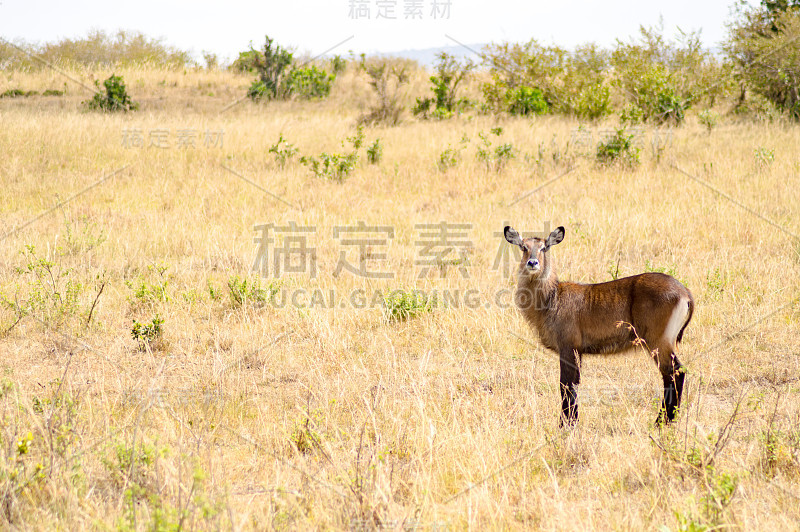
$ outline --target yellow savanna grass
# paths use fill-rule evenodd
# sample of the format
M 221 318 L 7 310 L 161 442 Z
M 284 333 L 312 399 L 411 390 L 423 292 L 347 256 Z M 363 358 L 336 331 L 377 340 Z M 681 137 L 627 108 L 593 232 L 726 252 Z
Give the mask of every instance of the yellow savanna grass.
M 281 134 L 305 156 L 339 151 L 372 98 L 365 80 L 352 70 L 341 77 L 327 101 L 228 105 L 244 94 L 251 78 L 222 71 L 119 70 L 140 110 L 126 114 L 87 113 L 79 104 L 92 94 L 69 81 L 65 97 L 0 99 L 0 235 L 1 337 L 0 520 L 15 528 L 50 529 L 185 527 L 199 529 L 404 529 L 635 529 L 690 526 L 779 529 L 797 528 L 800 467 L 798 293 L 800 265 L 798 181 L 800 142 L 797 125 L 723 123 L 709 134 L 691 115 L 684 126 L 669 132 L 644 128 L 637 138 L 642 161 L 635 169 L 598 166 L 594 159 L 595 143 L 616 123 L 587 124 L 591 144 L 577 122 L 563 117 L 499 118 L 473 114 L 438 122 L 405 121 L 397 127 L 365 129 L 367 145 L 379 137 L 384 149 L 380 164 L 368 165 L 364 156 L 343 184 L 316 178 L 295 158 L 280 169 L 269 150 Z M 581 417 L 577 429 L 558 429 L 558 357 L 543 350 L 507 298 L 515 276 L 503 260 L 502 228 L 508 221 L 524 232 L 565 225 L 566 237 L 552 255 L 560 278 L 593 283 L 650 269 L 666 269 L 693 291 L 697 308 L 680 349 L 689 373 L 680 421 L 664 430 L 653 427 L 661 394 L 659 373 L 645 352 L 585 359 L 580 389 Z M 235 278 L 255 282 L 256 224 L 288 225 L 315 226 L 306 243 L 316 254 L 316 277 L 307 270 L 274 280 L 274 263 L 259 288 L 277 287 L 290 297 L 286 305 L 259 304 L 257 289 L 243 305 L 232 302 L 228 285 Z M 381 305 L 383 293 L 414 288 L 459 298 L 409 320 L 389 320 Z M 421 224 L 467 224 L 462 244 L 423 277 Z M 334 228 L 361 222 L 394 230 L 383 246 L 344 248 Z M 496 145 L 511 142 L 516 156 L 499 174 L 475 159 L 481 132 Z M 3 76 L 0 90 L 61 88 L 65 78 L 51 71 Z M 336 270 L 342 250 L 350 263 L 395 274 L 392 279 L 368 279 Z M 163 337 L 155 343 L 132 338 L 133 322 L 148 324 L 163 318 Z M 134 130 L 149 144 L 152 131 L 167 131 L 168 148 L 125 146 Z M 456 166 L 443 172 L 436 163 L 447 147 L 458 148 L 464 135 L 469 138 Z M 407 106 L 428 87 L 420 71 L 403 96 Z M 39 277 L 24 267 L 49 259 L 54 278 Z M 66 287 L 80 285 L 73 307 L 65 308 Z M 178 147 L 179 135 L 196 135 L 195 147 Z M 204 133 L 222 131 L 221 143 L 204 143 Z M 86 82 L 112 74 L 72 72 Z

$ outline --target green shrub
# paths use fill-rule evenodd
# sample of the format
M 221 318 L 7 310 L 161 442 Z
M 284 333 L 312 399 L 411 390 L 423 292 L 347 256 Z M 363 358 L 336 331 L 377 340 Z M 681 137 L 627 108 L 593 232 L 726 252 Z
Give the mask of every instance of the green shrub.
M 125 283 L 133 292 L 133 301 L 143 304 L 153 304 L 159 302 L 168 302 L 170 299 L 167 292 L 168 280 L 164 279 L 156 283 L 148 283 L 144 281 L 140 281 L 138 286 L 131 281 L 125 281 Z
M 147 269 L 156 280 L 153 282 L 140 278 L 135 281 L 131 280 L 125 280 L 125 285 L 134 292 L 129 299 L 133 306 L 138 307 L 146 306 L 152 307 L 159 303 L 166 303 L 170 301 L 170 297 L 168 291 L 169 275 L 164 275 L 169 267 L 166 265 L 148 265 Z M 157 277 L 152 273 L 158 273 Z
M 123 78 L 112 74 L 110 77 L 103 82 L 105 89 L 105 94 L 99 92 L 95 94 L 91 100 L 83 103 L 90 109 L 113 112 L 118 111 L 130 111 L 138 108 L 138 104 L 134 103 L 127 93 L 126 87 Z M 95 80 L 95 84 L 99 87 L 99 83 Z
M 344 181 L 355 168 L 359 159 L 358 150 L 362 147 L 364 140 L 363 126 L 358 126 L 357 131 L 355 135 L 346 139 L 352 146 L 352 151 L 346 154 L 322 152 L 319 157 L 305 156 L 301 157 L 300 162 L 308 167 L 316 177 L 324 178 L 340 182 Z
M 340 182 L 344 181 L 355 168 L 359 156 L 355 153 L 343 154 L 322 152 L 318 158 L 311 156 L 305 156 L 301 157 L 300 162 L 308 167 L 315 176 L 319 178 L 324 178 Z
M 255 79 L 251 84 L 247 92 L 247 97 L 254 101 L 258 101 L 264 99 L 270 99 L 270 93 L 267 84 L 259 79 Z
M 26 92 L 19 89 L 9 89 L 0 94 L 0 98 L 11 98 L 22 97 L 26 96 Z
M 600 142 L 597 149 L 596 158 L 601 165 L 608 165 L 614 163 L 619 163 L 626 166 L 633 166 L 639 163 L 639 149 L 634 147 L 632 141 L 634 136 L 626 134 L 625 128 L 620 128 L 614 135 L 604 142 Z
M 0 293 L 0 304 L 20 317 L 30 315 L 46 326 L 57 328 L 65 325 L 79 313 L 80 298 L 84 291 L 84 286 L 77 278 L 73 269 L 64 267 L 61 260 L 50 260 L 39 256 L 34 246 L 28 245 L 22 253 L 26 265 L 15 269 L 20 280 L 30 280 L 26 292 L 18 293 L 12 301 Z M 63 257 L 64 251 L 59 249 L 57 254 Z
M 508 93 L 523 86 L 539 88 L 548 107 L 548 112 L 553 112 L 577 115 L 574 104 L 581 99 L 581 93 L 587 91 L 582 98 L 588 100 L 590 95 L 589 88 L 601 85 L 607 75 L 608 53 L 594 45 L 579 46 L 574 51 L 556 46 L 544 46 L 532 40 L 525 44 L 511 43 L 492 44 L 485 48 L 484 58 L 490 69 L 492 81 L 481 85 L 485 100 L 484 109 L 495 113 L 508 111 Z
M 264 51 L 260 52 L 251 48 L 250 52 L 245 55 L 242 64 L 242 68 L 251 69 L 257 72 L 258 78 L 251 85 L 247 93 L 248 97 L 255 101 L 261 100 L 280 99 L 287 97 L 288 93 L 285 80 L 285 73 L 292 63 L 293 54 L 279 45 L 274 44 L 274 40 L 266 35 L 265 40 Z
M 464 64 L 445 52 L 441 52 L 437 57 L 436 74 L 430 77 L 434 97 L 417 98 L 413 113 L 422 118 L 446 119 L 464 108 L 469 101 L 457 97 L 459 85 L 467 79 L 475 64 L 468 60 Z
M 366 151 L 367 155 L 367 159 L 369 164 L 377 164 L 381 161 L 383 153 L 383 146 L 380 141 L 380 138 L 378 138 L 368 147 Z
M 728 67 L 720 63 L 713 53 L 703 46 L 697 32 L 681 32 L 676 39 L 670 40 L 662 34 L 661 29 L 640 27 L 640 38 L 632 42 L 619 42 L 611 55 L 610 81 L 617 88 L 627 104 L 639 107 L 643 121 L 659 125 L 668 122 L 679 124 L 683 121 L 686 110 L 692 105 L 698 105 L 705 100 L 708 107 L 712 107 L 716 98 L 730 91 Z
M 485 165 L 488 171 L 493 170 L 500 173 L 509 161 L 515 157 L 513 145 L 509 143 L 505 143 L 497 146 L 493 146 L 489 136 L 483 132 L 479 132 L 478 135 L 481 140 L 481 144 L 477 147 L 476 156 L 477 160 Z M 503 131 L 502 127 L 497 127 L 490 130 L 490 134 L 499 137 Z
M 780 109 L 771 101 L 765 97 L 757 93 L 751 93 L 739 102 L 733 110 L 734 115 L 756 121 L 771 123 L 779 119 L 781 115 Z
M 448 145 L 448 148 L 441 152 L 438 160 L 437 165 L 440 171 L 445 171 L 450 168 L 454 167 L 458 164 L 460 157 L 460 151 Z
M 272 282 L 266 286 L 262 286 L 258 279 L 250 280 L 236 276 L 231 276 L 227 283 L 231 299 L 231 303 L 234 308 L 238 308 L 249 305 L 258 307 L 266 305 L 277 293 L 280 285 L 276 282 Z
M 286 81 L 287 89 L 287 93 L 305 99 L 315 99 L 327 97 L 330 91 L 336 76 L 319 69 L 312 65 L 309 67 L 292 69 L 289 73 Z
M 730 28 L 729 37 L 724 46 L 727 56 L 736 66 L 736 78 L 741 88 L 741 95 L 737 107 L 745 103 L 745 93 L 749 90 L 767 100 L 776 108 L 786 113 L 795 120 L 800 120 L 800 96 L 797 65 L 800 52 L 800 8 L 795 0 L 789 1 L 764 1 L 757 7 L 741 5 Z
M 549 109 L 548 103 L 545 101 L 543 93 L 540 89 L 526 86 L 521 86 L 517 88 L 509 90 L 506 95 L 508 112 L 512 115 L 522 116 L 546 114 Z
M 150 346 L 155 342 L 161 339 L 163 332 L 162 326 L 165 321 L 157 315 L 148 323 L 148 322 L 141 323 L 134 319 L 131 334 L 134 340 L 135 340 L 139 343 L 140 347 Z
M 439 170 L 443 172 L 450 168 L 455 167 L 461 159 L 461 153 L 467 146 L 469 142 L 469 138 L 465 135 L 462 136 L 457 149 L 448 144 L 448 148 L 441 152 L 437 161 L 437 166 Z
M 717 126 L 719 115 L 713 111 L 709 109 L 703 111 L 698 114 L 698 120 L 701 125 L 705 126 L 709 135 L 710 135 L 713 129 Z
M 287 142 L 280 132 L 278 141 L 268 149 L 269 153 L 274 154 L 276 162 L 280 168 L 284 168 L 287 162 L 291 160 L 295 156 L 298 151 L 293 144 Z
M 643 111 L 640 107 L 634 104 L 628 104 L 620 111 L 620 122 L 625 125 L 634 125 L 642 123 L 644 119 Z
M 573 114 L 580 119 L 593 120 L 598 120 L 604 118 L 612 113 L 610 94 L 609 88 L 599 84 L 584 88 L 579 94 L 572 104 Z
M 260 52 L 251 48 L 251 50 L 240 52 L 238 58 L 233 62 L 229 68 L 237 72 L 254 72 L 256 69 L 256 65 L 258 61 Z
M 220 289 L 219 289 L 209 280 L 207 280 L 207 290 L 209 294 L 209 298 L 213 301 L 216 301 L 222 298 Z
M 263 52 L 252 49 L 248 52 L 243 52 L 234 64 L 234 69 L 245 72 L 256 72 L 258 76 L 251 84 L 246 95 L 253 101 L 271 100 L 276 99 L 282 100 L 295 96 L 302 99 L 313 99 L 324 98 L 328 96 L 337 74 L 330 74 L 314 65 L 306 66 L 293 66 L 293 53 L 274 43 L 274 40 L 266 36 Z
M 385 297 L 383 302 L 385 315 L 390 322 L 399 322 L 408 320 L 434 311 L 439 304 L 436 298 L 419 291 L 395 290 Z
M 331 70 L 334 75 L 342 74 L 341 73 L 345 72 L 347 65 L 347 61 L 337 54 L 330 60 Z
M 642 122 L 651 122 L 659 125 L 669 122 L 680 124 L 684 119 L 686 110 L 689 106 L 689 100 L 679 96 L 674 86 L 670 83 L 666 71 L 658 65 L 653 65 L 632 85 L 629 94 L 631 105 L 638 107 Z
M 757 163 L 761 166 L 769 166 L 774 162 L 775 158 L 775 150 L 760 146 L 754 150 L 754 157 Z

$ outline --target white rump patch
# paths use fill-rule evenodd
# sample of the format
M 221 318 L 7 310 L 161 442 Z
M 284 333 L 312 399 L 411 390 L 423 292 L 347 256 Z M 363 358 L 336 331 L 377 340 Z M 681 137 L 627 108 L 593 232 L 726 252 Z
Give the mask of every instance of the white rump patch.
M 688 298 L 681 298 L 679 302 L 675 307 L 665 329 L 664 336 L 665 339 L 670 345 L 675 346 L 679 332 L 686 323 L 689 313 Z

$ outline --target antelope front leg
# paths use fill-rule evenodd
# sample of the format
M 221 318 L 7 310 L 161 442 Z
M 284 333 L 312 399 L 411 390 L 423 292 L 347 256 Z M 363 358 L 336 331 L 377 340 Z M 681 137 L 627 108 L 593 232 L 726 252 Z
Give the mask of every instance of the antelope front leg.
M 580 357 L 576 351 L 570 348 L 561 350 L 560 355 L 560 386 L 562 410 L 560 421 L 560 426 L 571 426 L 575 424 L 578 418 L 577 392 L 576 386 L 580 381 Z

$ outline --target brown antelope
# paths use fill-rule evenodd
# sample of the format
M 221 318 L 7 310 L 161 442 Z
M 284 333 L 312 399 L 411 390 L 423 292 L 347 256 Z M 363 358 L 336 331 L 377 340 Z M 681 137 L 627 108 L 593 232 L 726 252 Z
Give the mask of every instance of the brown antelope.
M 675 353 L 675 349 L 692 317 L 694 302 L 690 291 L 673 277 L 662 273 L 645 273 L 598 284 L 582 284 L 559 281 L 551 268 L 548 250 L 563 240 L 565 233 L 563 226 L 556 228 L 546 239 L 534 238 L 522 239 L 516 230 L 506 225 L 504 233 L 507 242 L 520 247 L 523 253 L 515 296 L 515 301 L 529 325 L 537 331 L 543 346 L 560 354 L 560 386 L 562 405 L 561 424 L 573 425 L 578 417 L 576 385 L 580 383 L 581 358 L 583 354 L 602 354 L 623 352 L 642 341 L 658 365 L 664 384 L 664 399 L 656 423 L 672 421 L 681 401 L 685 372 Z

